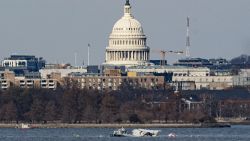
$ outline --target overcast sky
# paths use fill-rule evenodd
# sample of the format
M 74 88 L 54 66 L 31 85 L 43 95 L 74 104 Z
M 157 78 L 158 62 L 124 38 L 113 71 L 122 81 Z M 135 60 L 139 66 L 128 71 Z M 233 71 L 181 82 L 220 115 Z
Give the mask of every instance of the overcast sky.
M 87 44 L 91 43 L 91 64 L 99 64 L 103 63 L 109 35 L 115 22 L 123 15 L 123 6 L 126 0 L 0 0 L 0 60 L 13 54 L 29 54 L 44 57 L 49 63 L 70 63 L 74 64 L 74 54 L 77 53 L 77 61 L 78 65 L 82 64 L 83 60 L 87 63 Z M 250 0 L 131 0 L 132 12 L 136 19 L 140 21 L 148 38 L 147 42 L 151 49 L 178 50 L 185 50 L 186 22 L 186 17 L 190 15 L 191 23 L 191 46 L 190 51 L 192 57 L 197 57 L 214 58 L 223 57 L 228 59 L 243 54 L 250 54 Z M 184 56 L 169 55 L 167 58 L 172 62 L 179 58 L 183 58 Z M 151 53 L 151 59 L 158 59 L 160 55 Z

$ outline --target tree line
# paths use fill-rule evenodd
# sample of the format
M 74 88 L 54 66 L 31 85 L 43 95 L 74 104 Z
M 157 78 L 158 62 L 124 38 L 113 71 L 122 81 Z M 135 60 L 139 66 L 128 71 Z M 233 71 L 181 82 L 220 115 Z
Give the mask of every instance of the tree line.
M 104 123 L 148 123 L 159 122 L 163 123 L 172 122 L 214 122 L 214 117 L 218 116 L 218 102 L 211 98 L 205 98 L 204 103 L 199 107 L 189 111 L 182 102 L 183 95 L 179 94 L 175 94 L 171 91 L 157 91 L 138 88 L 134 89 L 129 86 L 122 86 L 118 91 L 100 91 L 81 89 L 79 87 L 69 84 L 64 87 L 62 87 L 55 90 L 43 89 L 28 89 L 14 88 L 14 87 L 4 91 L 0 91 L 0 122 L 5 123 L 18 123 L 22 122 L 37 123 L 95 123 L 99 124 Z

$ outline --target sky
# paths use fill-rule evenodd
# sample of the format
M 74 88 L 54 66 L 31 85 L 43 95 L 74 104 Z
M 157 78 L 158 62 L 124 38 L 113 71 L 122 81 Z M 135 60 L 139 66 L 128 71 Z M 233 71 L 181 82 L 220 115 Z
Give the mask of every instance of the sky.
M 0 60 L 13 54 L 26 55 L 32 55 L 45 58 L 48 63 L 68 63 L 75 64 L 75 55 L 77 59 L 77 65 L 87 64 L 87 53 L 88 43 L 91 44 L 90 55 L 90 64 L 95 65 L 103 63 L 105 58 L 105 49 L 108 44 L 108 38 L 116 21 L 120 19 L 123 15 L 123 7 L 126 0 L 0 0 Z M 147 38 L 147 43 L 151 50 L 185 50 L 186 30 L 186 17 L 189 16 L 191 21 L 190 30 L 191 42 L 190 53 L 192 57 L 214 58 L 218 58 L 222 57 L 228 59 L 244 54 L 250 55 L 250 0 L 130 0 L 133 15 L 142 25 Z M 180 55 L 168 54 L 167 59 L 171 63 L 186 56 Z M 156 53 L 151 52 L 151 59 L 160 59 L 160 55 Z

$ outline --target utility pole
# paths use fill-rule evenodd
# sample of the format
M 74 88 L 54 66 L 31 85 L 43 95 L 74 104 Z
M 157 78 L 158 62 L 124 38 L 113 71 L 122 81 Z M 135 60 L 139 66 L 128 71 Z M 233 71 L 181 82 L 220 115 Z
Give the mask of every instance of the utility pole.
M 77 65 L 77 53 L 74 54 L 75 60 L 75 68 Z
M 88 44 L 88 67 L 90 64 L 90 46 L 92 45 Z

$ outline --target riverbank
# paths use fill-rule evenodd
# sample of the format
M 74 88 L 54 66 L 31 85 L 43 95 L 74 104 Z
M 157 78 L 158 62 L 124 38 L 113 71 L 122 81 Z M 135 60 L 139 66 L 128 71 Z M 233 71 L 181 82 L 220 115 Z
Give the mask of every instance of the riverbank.
M 211 123 L 207 124 L 32 124 L 31 126 L 35 128 L 118 128 L 122 127 L 127 128 L 217 128 L 226 127 L 230 127 L 230 124 L 224 123 Z M 15 128 L 19 125 L 17 124 L 0 124 L 0 128 Z

